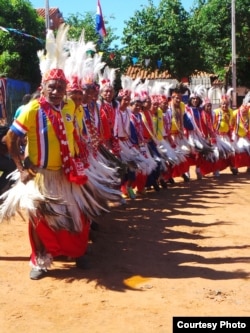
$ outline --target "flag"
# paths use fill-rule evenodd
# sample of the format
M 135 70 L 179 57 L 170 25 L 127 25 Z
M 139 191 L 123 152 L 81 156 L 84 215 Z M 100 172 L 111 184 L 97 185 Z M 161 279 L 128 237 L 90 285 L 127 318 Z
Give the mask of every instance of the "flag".
M 98 35 L 99 33 L 100 38 L 100 42 L 102 42 L 103 37 L 105 37 L 107 35 L 103 18 L 102 13 L 100 2 L 100 0 L 98 0 L 97 4 L 96 21 L 96 31 Z

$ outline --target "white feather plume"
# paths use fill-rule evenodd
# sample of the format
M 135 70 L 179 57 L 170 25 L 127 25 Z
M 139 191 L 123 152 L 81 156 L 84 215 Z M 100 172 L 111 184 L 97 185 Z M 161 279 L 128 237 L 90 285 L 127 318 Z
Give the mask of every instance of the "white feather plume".
M 243 100 L 243 104 L 246 105 L 249 103 L 250 103 L 250 90 L 245 96 Z
M 44 75 L 47 71 L 51 69 L 56 68 L 64 69 L 65 62 L 68 56 L 68 51 L 66 47 L 67 37 L 68 29 L 69 31 L 69 26 L 65 24 L 61 24 L 58 30 L 56 38 L 52 30 L 48 30 L 46 37 L 45 50 L 39 50 L 37 53 L 41 74 Z
M 131 91 L 132 84 L 133 82 L 132 78 L 126 75 L 122 75 L 121 78 L 121 85 L 123 90 L 126 90 Z
M 113 86 L 116 76 L 116 70 L 118 70 L 114 68 L 110 68 L 107 64 L 102 72 L 100 72 L 99 77 L 100 82 L 99 82 L 102 88 L 106 83 L 109 83 L 109 85 Z
M 207 90 L 205 86 L 200 84 L 196 86 L 195 85 L 193 92 L 193 93 L 201 98 L 201 100 L 204 100 L 207 96 Z
M 102 55 L 98 53 L 95 53 L 93 57 L 93 67 L 95 80 L 97 80 L 99 74 L 106 64 L 106 63 L 102 61 Z

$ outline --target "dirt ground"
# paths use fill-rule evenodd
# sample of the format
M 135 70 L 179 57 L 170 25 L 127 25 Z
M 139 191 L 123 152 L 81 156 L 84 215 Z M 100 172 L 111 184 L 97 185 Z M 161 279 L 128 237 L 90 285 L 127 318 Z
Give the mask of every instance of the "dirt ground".
M 146 196 L 127 201 L 127 205 L 116 208 L 99 220 L 101 230 L 94 232 L 88 255 L 89 269 L 79 270 L 69 261 L 55 260 L 47 278 L 37 281 L 30 281 L 29 276 L 29 260 L 30 248 L 28 239 L 27 222 L 17 216 L 9 223 L 3 222 L 0 227 L 0 333 L 42 333 L 83 333 L 87 332 L 96 333 L 172 333 L 172 316 L 248 316 L 250 312 L 250 211 L 249 206 L 250 184 L 250 173 L 246 173 L 244 167 L 238 176 L 232 176 L 228 170 L 224 171 L 218 179 L 210 176 L 198 181 L 194 177 L 190 183 L 180 182 L 158 192 L 148 192 Z

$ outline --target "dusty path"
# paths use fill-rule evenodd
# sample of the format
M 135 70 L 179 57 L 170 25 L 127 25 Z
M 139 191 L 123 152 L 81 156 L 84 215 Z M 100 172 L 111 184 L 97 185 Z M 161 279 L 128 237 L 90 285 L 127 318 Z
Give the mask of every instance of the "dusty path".
M 91 244 L 89 256 L 90 268 L 84 271 L 76 270 L 72 262 L 55 261 L 48 277 L 39 281 L 29 281 L 29 254 L 30 250 L 27 231 L 27 224 L 18 216 L 9 223 L 4 222 L 0 226 L 0 333 L 42 333 L 83 333 L 87 332 L 96 333 L 172 333 L 172 316 L 249 316 L 250 312 L 250 211 L 249 207 L 250 185 L 250 175 L 241 170 L 239 176 L 233 176 L 226 170 L 219 179 L 208 177 L 200 181 L 193 180 L 189 183 L 179 183 L 157 193 L 153 191 L 142 197 L 129 201 L 127 205 L 114 210 L 99 221 L 101 229 L 94 234 L 95 241 Z

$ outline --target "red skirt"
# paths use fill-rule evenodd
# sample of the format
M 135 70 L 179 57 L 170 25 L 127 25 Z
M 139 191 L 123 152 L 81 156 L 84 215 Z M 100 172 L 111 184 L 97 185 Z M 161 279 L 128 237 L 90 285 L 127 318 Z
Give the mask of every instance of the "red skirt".
M 235 166 L 236 168 L 245 167 L 249 167 L 250 165 L 250 156 L 247 152 L 244 152 L 240 153 L 236 153 L 235 156 Z
M 87 249 L 89 237 L 90 224 L 88 219 L 84 216 L 82 216 L 82 231 L 73 233 L 66 230 L 52 230 L 47 224 L 45 220 L 39 219 L 35 228 L 35 231 L 43 244 L 45 248 L 47 253 L 49 253 L 54 257 L 62 255 L 75 258 L 84 255 Z M 32 229 L 34 227 L 29 220 L 29 234 L 32 251 L 31 259 L 35 259 L 36 254 L 37 250 L 32 236 Z
M 189 171 L 190 164 L 188 160 L 184 161 L 186 162 L 181 162 L 181 163 L 172 167 L 171 172 L 171 176 L 172 178 L 179 177 L 180 177 L 185 173 Z

